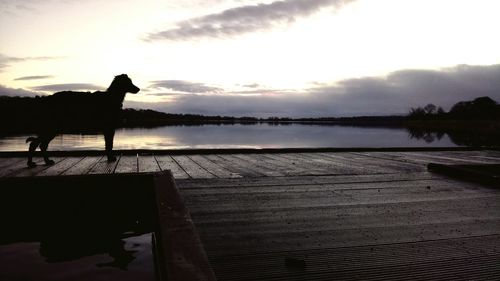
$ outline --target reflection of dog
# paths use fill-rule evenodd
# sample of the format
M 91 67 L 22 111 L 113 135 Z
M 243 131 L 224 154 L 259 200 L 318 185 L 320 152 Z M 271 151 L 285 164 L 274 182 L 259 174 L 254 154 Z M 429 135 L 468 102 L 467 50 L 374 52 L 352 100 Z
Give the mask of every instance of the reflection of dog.
M 131 80 L 126 74 L 122 74 L 115 77 L 108 89 L 104 92 L 97 92 L 89 93 L 65 91 L 56 93 L 50 96 L 39 98 L 37 105 L 36 113 L 39 125 L 37 131 L 37 137 L 30 137 L 25 141 L 30 143 L 27 164 L 30 168 L 36 166 L 32 159 L 35 150 L 38 146 L 42 152 L 45 162 L 48 166 L 55 163 L 48 158 L 47 151 L 49 143 L 57 134 L 65 132 L 99 131 L 104 133 L 107 158 L 109 162 L 117 160 L 112 153 L 114 133 L 120 114 L 122 106 L 126 93 L 137 93 L 140 89 L 133 84 Z

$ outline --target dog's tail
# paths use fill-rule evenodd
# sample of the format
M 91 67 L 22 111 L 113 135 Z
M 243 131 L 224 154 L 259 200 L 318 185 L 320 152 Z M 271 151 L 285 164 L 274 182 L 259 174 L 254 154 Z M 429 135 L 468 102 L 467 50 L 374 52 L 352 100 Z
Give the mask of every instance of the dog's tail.
M 38 138 L 33 137 L 29 137 L 26 139 L 26 143 L 31 142 L 36 140 Z

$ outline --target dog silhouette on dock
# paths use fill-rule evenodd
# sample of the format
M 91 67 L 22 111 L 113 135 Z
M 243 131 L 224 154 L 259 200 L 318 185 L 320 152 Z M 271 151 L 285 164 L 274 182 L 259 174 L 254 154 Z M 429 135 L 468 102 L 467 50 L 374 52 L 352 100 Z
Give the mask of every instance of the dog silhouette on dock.
M 42 152 L 45 164 L 50 165 L 54 164 L 54 161 L 49 159 L 47 151 L 50 141 L 57 135 L 63 133 L 100 132 L 104 134 L 106 155 L 109 162 L 116 161 L 116 157 L 112 153 L 115 130 L 120 120 L 123 102 L 127 93 L 136 94 L 141 90 L 133 84 L 131 79 L 124 73 L 115 77 L 111 84 L 106 91 L 88 92 L 82 92 L 66 91 L 54 93 L 53 95 L 37 98 L 35 106 L 35 113 L 37 125 L 36 137 L 28 137 L 26 141 L 29 145 L 28 159 L 27 163 L 28 167 L 35 167 L 37 163 L 33 162 L 33 155 L 38 146 Z

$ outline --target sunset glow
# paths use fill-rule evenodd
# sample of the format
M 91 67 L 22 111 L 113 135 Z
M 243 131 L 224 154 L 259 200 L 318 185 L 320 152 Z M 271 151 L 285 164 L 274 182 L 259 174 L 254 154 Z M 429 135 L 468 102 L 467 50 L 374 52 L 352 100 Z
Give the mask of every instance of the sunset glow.
M 364 79 L 371 78 L 384 79 L 396 72 L 406 70 L 447 71 L 459 65 L 468 65 L 476 67 L 500 64 L 500 38 L 498 34 L 500 2 L 493 0 L 438 0 L 388 0 L 372 1 L 368 0 L 346 1 L 325 0 L 239 1 L 234 0 L 144 1 L 99 1 L 95 0 L 73 1 L 52 0 L 48 1 L 19 1 L 2 0 L 0 12 L 0 85 L 9 89 L 22 89 L 42 94 L 53 92 L 37 90 L 37 86 L 82 83 L 105 89 L 115 74 L 127 73 L 142 90 L 141 94 L 127 99 L 129 106 L 151 108 L 172 112 L 245 114 L 266 115 L 274 113 L 284 115 L 294 114 L 292 110 L 277 108 L 244 108 L 240 103 L 256 105 L 255 96 L 279 96 L 274 102 L 284 101 L 302 104 L 297 96 L 315 101 L 317 91 L 323 95 L 328 91 L 334 104 L 346 95 L 353 95 L 350 88 L 338 87 L 356 78 Z M 408 105 L 400 106 L 396 105 L 373 109 L 354 104 L 348 110 L 357 113 L 405 112 Z M 193 106 L 193 100 L 200 96 L 220 105 L 220 109 Z M 184 88 L 169 87 L 165 82 L 162 87 L 153 87 L 155 81 L 183 81 Z M 320 115 L 343 115 L 348 114 L 334 109 L 323 111 Z M 319 115 L 304 108 L 298 115 Z M 243 108 L 238 112 L 228 111 L 224 107 Z M 310 106 L 311 111 L 321 111 L 321 105 Z M 186 89 L 185 85 L 198 85 L 191 91 Z M 418 97 L 410 97 L 410 101 L 420 102 Z

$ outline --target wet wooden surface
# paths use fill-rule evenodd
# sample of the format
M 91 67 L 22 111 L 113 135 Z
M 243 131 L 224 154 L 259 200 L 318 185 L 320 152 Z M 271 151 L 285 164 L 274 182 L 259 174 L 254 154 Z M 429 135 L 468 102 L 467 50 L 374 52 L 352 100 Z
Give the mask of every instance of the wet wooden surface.
M 499 153 L 492 151 L 468 152 L 397 152 L 307 153 L 224 155 L 205 156 L 242 178 L 178 179 L 177 183 L 191 214 L 218 280 L 500 280 L 500 190 L 472 183 L 460 181 L 428 172 L 426 166 L 429 162 L 452 164 L 492 164 L 500 162 Z
M 56 164 L 51 166 L 45 166 L 38 156 L 35 160 L 39 166 L 31 169 L 26 166 L 26 157 L 0 157 L 0 177 L 18 177 L 97 174 L 153 172 L 165 170 L 171 170 L 176 179 L 256 178 L 302 176 L 339 175 L 357 175 L 411 173 L 426 172 L 426 164 L 431 162 L 441 164 L 500 164 L 500 151 L 485 151 L 433 151 L 395 152 L 329 152 L 307 153 L 255 153 L 168 155 L 140 154 L 119 156 L 116 162 L 108 163 L 104 156 L 62 156 L 52 157 Z
M 191 215 L 218 280 L 500 280 L 500 189 L 454 179 L 427 171 L 427 163 L 450 164 L 500 164 L 500 151 L 429 151 L 311 152 L 159 155 L 126 155 L 119 157 L 117 162 L 109 163 L 102 156 L 88 156 L 54 157 L 56 164 L 52 166 L 41 165 L 33 169 L 26 168 L 26 159 L 17 157 L 0 157 L 0 177 L 32 177 L 54 175 L 137 172 L 171 170 Z

